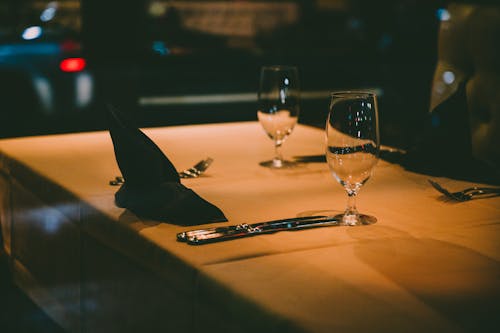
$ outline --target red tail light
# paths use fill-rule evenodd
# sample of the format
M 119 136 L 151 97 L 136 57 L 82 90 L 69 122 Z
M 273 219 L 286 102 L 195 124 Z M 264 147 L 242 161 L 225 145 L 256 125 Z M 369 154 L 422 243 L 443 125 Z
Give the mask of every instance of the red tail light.
M 59 65 L 60 69 L 65 72 L 78 72 L 83 70 L 86 66 L 86 62 L 84 58 L 69 58 L 62 60 Z

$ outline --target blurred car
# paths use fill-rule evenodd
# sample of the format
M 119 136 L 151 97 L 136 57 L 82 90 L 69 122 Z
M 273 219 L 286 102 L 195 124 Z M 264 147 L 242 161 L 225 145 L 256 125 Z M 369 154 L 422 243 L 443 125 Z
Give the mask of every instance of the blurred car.
M 80 26 L 80 1 L 29 1 L 15 1 L 5 2 L 0 5 L 0 101 L 2 118 L 24 120 L 23 116 L 36 114 L 48 116 L 77 112 L 88 108 L 92 101 L 94 92 L 92 74 L 88 71 L 86 59 L 81 56 L 81 44 L 79 40 Z

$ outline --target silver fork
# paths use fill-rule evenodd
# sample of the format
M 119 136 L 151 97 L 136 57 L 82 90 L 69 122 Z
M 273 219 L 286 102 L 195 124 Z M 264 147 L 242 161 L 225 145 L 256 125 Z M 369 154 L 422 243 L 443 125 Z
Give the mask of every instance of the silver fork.
M 179 177 L 182 178 L 194 178 L 198 177 L 207 170 L 210 165 L 212 164 L 213 160 L 212 158 L 208 157 L 207 158 L 200 161 L 190 168 L 183 170 L 179 172 Z M 114 179 L 109 181 L 109 185 L 116 186 L 122 185 L 125 181 L 123 177 L 121 176 L 116 176 Z
M 443 187 L 438 183 L 434 181 L 429 179 L 429 183 L 438 191 L 444 195 L 448 199 L 461 202 L 470 200 L 478 198 L 489 198 L 493 197 L 500 196 L 500 188 L 488 187 L 479 187 L 475 186 L 464 189 L 460 191 L 452 192 Z
M 180 172 L 179 173 L 180 178 L 194 178 L 198 177 L 207 170 L 208 167 L 212 164 L 213 160 L 212 158 L 208 157 L 206 159 L 202 160 L 197 163 L 192 167 L 188 169 L 186 169 Z

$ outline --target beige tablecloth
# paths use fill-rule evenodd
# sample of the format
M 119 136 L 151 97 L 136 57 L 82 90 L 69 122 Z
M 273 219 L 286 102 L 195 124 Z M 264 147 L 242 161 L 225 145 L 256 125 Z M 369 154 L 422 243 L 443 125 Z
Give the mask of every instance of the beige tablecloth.
M 372 177 L 362 189 L 358 199 L 359 210 L 378 217 L 378 224 L 362 227 L 334 227 L 280 233 L 200 246 L 190 246 L 176 241 L 175 234 L 188 228 L 161 221 L 143 220 L 113 204 L 115 188 L 107 182 L 119 173 L 108 133 L 99 132 L 0 140 L 0 193 L 2 228 L 7 252 L 11 254 L 18 283 L 63 326 L 74 331 L 133 331 L 143 327 L 181 332 L 280 332 L 437 331 L 442 332 L 496 330 L 500 327 L 500 197 L 457 204 L 443 201 L 427 182 L 427 176 L 408 172 L 395 165 L 380 160 Z M 292 170 L 272 170 L 261 167 L 257 163 L 272 156 L 272 143 L 256 122 L 186 126 L 144 130 L 180 170 L 210 155 L 215 161 L 205 175 L 196 179 L 184 179 L 183 183 L 223 210 L 230 221 L 220 225 L 259 221 L 310 214 L 327 214 L 344 210 L 346 193 L 332 178 L 325 163 L 308 163 Z M 321 130 L 299 125 L 284 146 L 284 156 L 318 155 L 324 153 L 324 138 Z M 470 183 L 443 178 L 438 180 L 445 186 L 458 189 Z

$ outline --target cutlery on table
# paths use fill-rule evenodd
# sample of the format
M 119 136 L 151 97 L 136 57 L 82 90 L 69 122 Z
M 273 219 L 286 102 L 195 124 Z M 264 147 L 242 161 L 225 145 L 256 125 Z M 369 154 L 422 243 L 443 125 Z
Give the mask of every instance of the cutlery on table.
M 339 220 L 331 216 L 306 216 L 302 217 L 290 218 L 250 224 L 244 223 L 236 225 L 221 227 L 193 230 L 182 232 L 177 235 L 177 240 L 183 242 L 193 245 L 198 245 L 258 235 L 261 234 L 267 234 L 286 230 L 291 231 L 318 227 L 333 226 L 339 225 Z
M 207 159 L 202 160 L 197 163 L 192 167 L 188 169 L 186 169 L 180 172 L 179 173 L 180 178 L 195 178 L 199 176 L 206 171 L 213 161 L 213 159 L 209 157 L 205 158 Z
M 208 157 L 200 161 L 191 167 L 187 169 L 183 170 L 179 172 L 179 178 L 196 178 L 205 172 L 212 163 L 214 159 Z M 125 181 L 122 176 L 116 176 L 114 179 L 109 181 L 109 185 L 115 186 L 122 185 Z
M 471 187 L 458 191 L 452 192 L 442 186 L 438 183 L 434 181 L 429 179 L 429 183 L 438 191 L 441 193 L 448 199 L 460 202 L 468 201 L 474 199 L 485 198 L 489 198 L 493 197 L 500 196 L 500 188 L 492 187 L 481 187 L 475 186 Z

